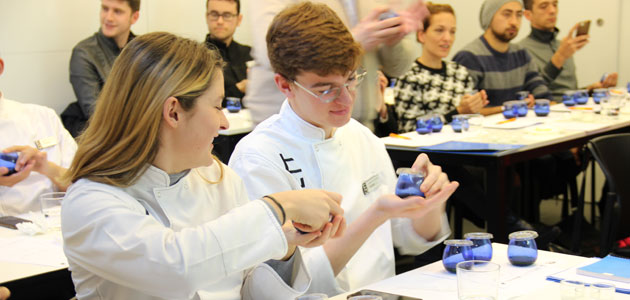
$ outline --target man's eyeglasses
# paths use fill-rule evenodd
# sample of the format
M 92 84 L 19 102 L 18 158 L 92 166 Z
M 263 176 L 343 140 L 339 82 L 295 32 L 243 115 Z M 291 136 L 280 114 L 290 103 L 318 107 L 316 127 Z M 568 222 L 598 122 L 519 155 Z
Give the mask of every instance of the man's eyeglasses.
M 366 76 L 366 72 L 362 70 L 357 70 L 359 71 L 355 71 L 351 78 L 342 86 L 333 87 L 329 89 L 319 92 L 314 92 L 310 90 L 303 86 L 295 80 L 293 80 L 293 83 L 311 95 L 317 98 L 324 103 L 329 103 L 337 99 L 341 94 L 343 88 L 347 88 L 351 92 L 355 91 L 357 87 Z
M 216 21 L 220 18 L 218 17 L 222 17 L 224 21 L 230 21 L 234 19 L 237 15 L 229 12 L 219 13 L 215 11 L 210 11 L 212 12 L 208 12 L 207 14 L 210 18 L 211 21 Z

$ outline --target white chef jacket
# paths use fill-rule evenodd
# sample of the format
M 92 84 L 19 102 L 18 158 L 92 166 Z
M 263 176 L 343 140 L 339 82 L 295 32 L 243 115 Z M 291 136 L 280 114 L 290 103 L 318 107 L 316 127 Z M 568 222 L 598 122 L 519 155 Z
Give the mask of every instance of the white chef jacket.
M 267 53 L 266 37 L 269 26 L 276 15 L 287 6 L 300 2 L 302 0 L 257 0 L 255 1 L 247 1 L 245 16 L 250 20 L 253 41 L 251 54 L 256 63 L 248 72 L 248 79 L 247 92 L 244 99 L 245 104 L 251 112 L 253 121 L 257 124 L 274 114 L 278 113 L 282 102 L 283 96 L 277 88 L 274 82 L 274 75 Z M 378 75 L 377 70 L 382 69 L 389 77 L 398 77 L 404 75 L 412 66 L 414 61 L 421 54 L 420 45 L 416 41 L 415 31 L 393 46 L 382 46 L 363 55 L 361 64 L 367 72 L 363 82 L 358 88 L 358 101 L 355 102 L 352 117 L 370 128 L 374 126 L 372 122 L 376 119 L 378 106 Z M 394 10 L 404 9 L 413 1 L 407 0 L 397 1 L 379 0 L 313 0 L 313 2 L 324 4 L 336 12 L 341 21 L 350 29 L 354 26 L 351 21 L 355 17 L 358 21 L 367 16 L 374 8 L 386 6 L 399 1 L 401 5 L 393 6 Z M 356 17 L 351 14 L 344 2 L 354 2 Z
M 120 188 L 83 179 L 79 180 L 69 188 L 62 205 L 62 229 L 65 253 L 67 257 L 78 299 L 242 299 L 293 299 L 307 289 L 310 280 L 298 252 L 295 263 L 298 267 L 293 288 L 287 286 L 269 266 L 261 263 L 269 259 L 283 257 L 287 251 L 287 242 L 277 219 L 267 205 L 260 200 L 248 201 L 243 183 L 233 171 L 224 165 L 225 176 L 220 183 L 212 184 L 206 180 L 217 181 L 220 173 L 218 164 L 214 162 L 213 166 L 194 169 L 171 187 L 168 174 L 153 166 L 149 167 L 134 185 L 127 188 Z
M 365 127 L 353 119 L 347 124 L 337 129 L 332 138 L 326 139 L 323 130 L 301 119 L 285 100 L 279 113 L 264 121 L 238 143 L 228 164 L 243 178 L 251 197 L 287 190 L 314 189 L 322 189 L 339 193 L 343 196 L 342 205 L 347 221 L 350 225 L 361 214 L 381 195 L 395 192 L 396 177 L 391 161 L 382 142 Z M 336 282 L 328 259 L 322 247 L 303 249 L 303 255 L 310 272 L 314 277 L 309 291 L 333 294 L 358 288 L 395 275 L 393 244 L 404 254 L 419 254 L 438 244 L 451 234 L 445 214 L 442 221 L 442 229 L 435 241 L 430 242 L 417 235 L 409 218 L 399 218 L 388 221 L 376 229 L 338 275 Z
M 77 148 L 75 141 L 63 126 L 58 116 L 52 109 L 39 105 L 22 103 L 4 98 L 0 91 L 0 150 L 17 145 L 22 146 L 26 145 L 36 148 L 35 142 L 41 139 L 51 138 L 56 144 L 41 150 L 47 153 L 47 160 L 65 168 L 70 165 Z M 53 182 L 42 174 L 32 171 L 29 176 L 24 180 L 11 187 L 0 186 L 0 215 L 15 215 L 25 213 L 29 211 L 41 211 L 39 196 L 44 193 L 56 191 Z

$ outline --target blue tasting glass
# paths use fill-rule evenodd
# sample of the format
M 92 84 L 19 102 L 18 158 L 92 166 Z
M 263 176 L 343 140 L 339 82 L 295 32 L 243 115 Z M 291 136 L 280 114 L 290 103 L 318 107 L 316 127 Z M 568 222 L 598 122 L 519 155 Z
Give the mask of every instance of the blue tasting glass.
M 517 104 L 517 111 L 518 117 L 524 117 L 527 115 L 528 111 L 527 101 L 523 100 L 518 100 L 516 106 Z
M 442 116 L 439 114 L 434 114 L 431 117 L 432 132 L 439 132 L 442 130 L 443 126 Z
M 517 116 L 517 110 L 516 112 L 514 108 L 515 106 L 515 101 L 505 101 L 503 105 L 503 114 L 506 119 L 508 119 L 513 118 Z
M 226 106 L 227 110 L 231 113 L 236 113 L 240 111 L 241 109 L 241 99 L 236 97 L 226 97 Z
M 581 105 L 583 105 L 587 103 L 589 98 L 587 90 L 579 90 L 575 92 L 573 97 L 576 104 Z
M 433 131 L 432 126 L 433 126 L 432 121 L 430 117 L 424 116 L 425 117 L 420 117 L 416 122 L 416 132 L 422 135 L 425 134 L 431 133 Z
M 410 168 L 399 168 L 395 171 L 399 176 L 397 183 L 395 192 L 398 197 L 403 198 L 411 196 L 419 196 L 423 197 L 425 196 L 423 192 L 421 192 L 420 187 L 424 179 L 424 175 L 419 172 L 415 172 Z
M 456 267 L 457 263 L 473 259 L 473 252 L 472 250 L 473 242 L 468 240 L 456 239 L 451 239 L 444 242 L 446 246 L 443 253 L 442 259 L 443 265 L 447 271 L 452 273 L 456 273 Z
M 452 120 L 451 125 L 454 132 L 458 132 L 459 133 L 465 131 L 467 131 L 469 128 L 468 118 L 466 116 L 462 115 L 455 115 Z
M 516 93 L 516 99 L 519 100 L 523 100 L 527 99 L 527 98 L 529 95 L 529 91 L 520 91 Z
M 464 238 L 471 241 L 473 243 L 472 247 L 473 257 L 474 260 L 478 260 L 491 261 L 493 252 L 491 241 L 490 241 L 493 237 L 492 233 L 477 232 L 475 233 L 468 233 L 464 235 Z
M 536 115 L 539 116 L 547 116 L 550 112 L 550 101 L 547 99 L 538 99 L 536 100 L 535 101 L 534 110 Z
M 593 92 L 593 99 L 596 104 L 600 104 L 601 101 L 609 98 L 608 89 L 604 88 L 599 88 L 601 89 L 595 89 Z
M 5 176 L 11 175 L 12 174 L 16 172 L 15 169 L 15 165 L 19 157 L 19 155 L 17 152 L 3 153 L 0 152 L 0 167 L 4 167 L 8 169 L 9 171 Z
M 508 258 L 511 263 L 516 266 L 527 266 L 532 265 L 536 261 L 537 257 L 537 251 L 538 251 L 535 239 L 539 235 L 534 231 L 529 231 L 520 231 L 514 232 L 509 235 Z
M 567 91 L 563 93 L 563 103 L 568 107 L 573 106 L 575 105 L 574 94 L 576 92 L 572 91 Z

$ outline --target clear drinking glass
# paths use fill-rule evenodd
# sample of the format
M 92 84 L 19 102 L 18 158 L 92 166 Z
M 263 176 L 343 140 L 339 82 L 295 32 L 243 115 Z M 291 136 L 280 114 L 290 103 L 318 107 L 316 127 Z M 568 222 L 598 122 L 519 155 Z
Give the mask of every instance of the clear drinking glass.
M 425 196 L 423 192 L 421 192 L 420 187 L 424 179 L 424 173 L 414 171 L 410 168 L 398 168 L 396 172 L 399 176 L 397 183 L 395 194 L 401 198 L 412 196 L 419 196 L 423 197 Z
M 561 280 L 561 300 L 583 300 L 585 296 L 585 284 L 582 282 L 574 280 Z
M 596 104 L 600 104 L 600 103 L 603 99 L 607 99 L 609 96 L 608 89 L 604 88 L 599 88 L 601 89 L 595 89 L 593 93 L 593 99 Z
M 42 212 L 46 219 L 49 227 L 53 229 L 61 229 L 61 207 L 62 201 L 65 195 L 65 192 L 52 192 L 50 193 L 45 193 L 40 196 L 40 200 L 41 204 Z
M 472 248 L 473 256 L 473 260 L 478 260 L 491 261 L 493 252 L 491 241 L 493 237 L 492 233 L 478 232 L 473 233 L 468 233 L 464 235 L 464 238 L 471 241 L 473 244 Z
M 537 245 L 534 238 L 538 237 L 537 232 L 525 230 L 526 231 L 520 231 L 514 232 L 509 235 L 508 258 L 511 263 L 516 266 L 528 266 L 532 264 L 536 261 L 537 257 Z
M 451 239 L 444 242 L 446 246 L 443 253 L 442 259 L 443 265 L 446 270 L 452 273 L 456 273 L 456 267 L 458 263 L 469 260 L 473 260 L 473 254 L 472 250 L 473 242 L 468 240 L 456 239 Z
M 468 130 L 470 126 L 467 118 L 466 115 L 455 115 L 452 120 L 451 125 L 454 132 L 461 132 L 466 131 Z
M 613 300 L 615 293 L 615 287 L 613 284 L 605 283 L 595 283 L 590 285 L 588 288 L 589 293 L 589 298 L 593 300 Z
M 458 263 L 456 267 L 458 292 L 458 299 L 462 300 L 485 299 L 497 299 L 498 295 L 498 291 L 500 270 L 500 265 L 487 261 L 471 260 Z

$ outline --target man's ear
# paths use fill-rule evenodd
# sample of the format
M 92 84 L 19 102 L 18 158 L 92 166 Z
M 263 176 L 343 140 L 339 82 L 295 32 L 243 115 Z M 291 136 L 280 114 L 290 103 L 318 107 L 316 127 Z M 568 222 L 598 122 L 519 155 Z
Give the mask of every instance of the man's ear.
M 277 73 L 274 76 L 274 80 L 279 90 L 288 98 L 294 98 L 293 87 L 292 89 L 291 83 L 288 79 L 281 75 Z
M 163 103 L 163 118 L 165 126 L 172 128 L 177 128 L 181 121 L 181 115 L 182 109 L 178 99 L 174 97 L 170 97 Z
M 132 25 L 136 23 L 139 17 L 139 10 L 137 11 L 132 13 L 132 17 L 131 22 Z
M 0 58 L 0 75 L 4 74 L 3 73 L 4 67 L 4 62 L 2 58 Z
M 527 20 L 531 22 L 532 15 L 532 11 L 530 10 L 525 9 L 523 12 L 523 14 Z

